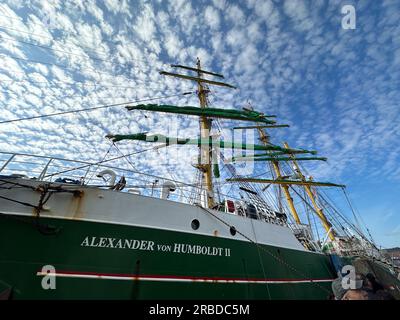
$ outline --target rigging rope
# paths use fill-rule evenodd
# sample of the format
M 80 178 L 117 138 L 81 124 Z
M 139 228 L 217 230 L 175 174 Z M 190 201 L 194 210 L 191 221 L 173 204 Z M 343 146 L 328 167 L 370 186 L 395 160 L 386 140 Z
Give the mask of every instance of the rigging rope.
M 0 121 L 0 124 L 23 121 L 28 120 L 50 117 L 59 115 L 63 115 L 73 113 L 83 112 L 114 107 L 119 106 L 121 106 L 129 104 L 141 102 L 150 101 L 161 99 L 174 97 L 184 95 L 192 94 L 194 92 L 185 92 L 181 93 L 172 95 L 156 97 L 137 100 L 121 103 L 106 105 L 104 105 L 96 107 L 86 108 L 74 110 L 59 112 L 48 114 L 23 118 L 15 119 L 10 120 Z
M 284 260 L 283 259 L 278 257 L 257 242 L 253 240 L 249 237 L 244 234 L 240 231 L 235 228 L 236 232 L 242 236 L 244 238 L 255 245 L 255 246 L 259 248 L 263 251 L 267 253 L 279 262 L 289 268 L 296 273 L 306 279 L 309 279 L 311 283 L 316 285 L 317 286 L 321 289 L 330 294 L 331 294 L 331 292 L 317 283 L 318 282 L 315 282 L 308 276 L 299 271 Z M 208 213 L 216 219 L 225 225 L 230 228 L 234 227 L 225 221 L 214 214 L 214 213 L 207 209 L 199 205 L 197 205 L 198 207 Z
M 97 166 L 98 167 L 94 170 L 93 171 L 91 175 L 87 181 L 87 185 L 90 182 L 94 175 L 97 169 L 98 170 L 100 166 L 100 164 L 101 163 L 104 162 L 107 156 L 110 152 L 112 147 L 114 144 L 115 143 L 111 143 L 110 146 L 107 151 L 100 163 L 98 163 Z M 90 169 L 89 167 L 89 169 L 88 172 Z M 88 171 L 86 174 L 87 175 Z
M 342 190 L 344 194 L 350 208 L 353 215 L 355 221 L 360 231 L 362 231 L 361 225 L 357 217 L 353 207 L 351 203 L 347 193 L 345 189 L 346 188 L 342 188 Z
M 76 47 L 81 48 L 85 48 L 90 51 L 99 55 L 99 54 L 108 57 L 110 53 L 105 51 L 100 52 L 99 49 L 103 49 L 98 46 L 97 47 L 93 47 L 85 45 L 80 41 L 79 46 L 76 41 L 72 41 L 73 38 L 68 38 L 72 33 L 62 33 L 67 37 L 63 39 L 59 37 L 59 40 L 55 39 L 53 33 L 51 37 L 44 34 L 34 33 L 28 32 L 24 30 L 18 29 L 8 26 L 0 25 L 0 29 L 2 29 L 14 31 L 32 36 L 50 40 L 57 44 L 58 43 L 64 48 L 71 48 L 72 50 L 76 50 Z M 108 43 L 107 47 L 112 47 L 117 50 L 121 44 L 119 41 L 115 41 L 103 38 L 102 41 Z M 149 63 L 153 63 L 152 61 L 136 58 L 129 57 L 129 61 Z M 8 19 L 15 20 L 21 23 L 21 19 L 16 18 L 0 13 L 0 16 L 7 17 Z M 159 61 L 154 61 L 163 65 L 168 66 L 172 63 L 168 63 Z M 44 25 L 30 21 L 30 25 L 36 25 L 40 27 Z M 73 45 L 73 47 L 64 45 L 69 43 Z M 126 63 L 118 65 L 124 65 L 128 63 Z

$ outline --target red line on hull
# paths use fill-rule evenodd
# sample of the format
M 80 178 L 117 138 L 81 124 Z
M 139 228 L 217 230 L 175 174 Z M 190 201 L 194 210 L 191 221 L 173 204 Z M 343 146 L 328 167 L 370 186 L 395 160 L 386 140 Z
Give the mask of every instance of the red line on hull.
M 311 282 L 316 281 L 332 281 L 335 279 L 327 278 L 316 278 L 312 279 L 310 278 L 300 279 L 278 278 L 236 278 L 214 277 L 182 276 L 184 275 L 156 275 L 134 274 L 107 273 L 89 272 L 63 271 L 55 271 L 55 275 L 59 274 L 62 275 L 91 276 L 106 277 L 135 278 L 168 279 L 187 280 L 222 281 L 244 281 L 263 282 L 267 281 L 284 282 L 292 282 L 307 281 Z M 39 270 L 38 275 L 46 275 Z

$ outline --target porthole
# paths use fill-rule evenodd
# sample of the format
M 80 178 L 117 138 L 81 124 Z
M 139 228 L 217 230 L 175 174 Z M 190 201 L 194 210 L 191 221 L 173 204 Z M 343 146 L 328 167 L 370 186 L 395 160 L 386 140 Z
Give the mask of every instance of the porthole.
M 200 226 L 200 222 L 196 219 L 194 219 L 193 221 L 192 219 L 191 226 L 193 230 L 197 230 Z
M 233 226 L 230 227 L 230 232 L 232 236 L 235 236 L 237 231 L 236 232 L 236 228 Z

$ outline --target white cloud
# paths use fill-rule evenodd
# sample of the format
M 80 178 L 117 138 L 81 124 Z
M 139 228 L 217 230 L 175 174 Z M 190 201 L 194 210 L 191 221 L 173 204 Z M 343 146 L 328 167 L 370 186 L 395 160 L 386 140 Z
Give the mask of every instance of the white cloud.
M 192 83 L 161 76 L 159 70 L 169 70 L 170 61 L 194 66 L 196 57 L 201 57 L 203 66 L 225 74 L 227 82 L 239 85 L 239 90 L 214 89 L 211 99 L 216 106 L 241 108 L 249 98 L 256 109 L 277 114 L 279 122 L 291 124 L 291 128 L 270 132 L 275 143 L 287 140 L 295 147 L 314 148 L 330 159 L 328 164 L 304 164 L 318 178 L 344 178 L 349 175 L 363 181 L 374 178 L 374 174 L 388 182 L 400 179 L 398 138 L 400 118 L 396 103 L 399 99 L 398 82 L 400 38 L 392 2 L 384 2 L 378 9 L 382 19 L 372 27 L 360 27 L 358 33 L 347 33 L 332 27 L 336 20 L 336 1 L 323 6 L 321 1 L 312 6 L 310 1 L 249 1 L 245 4 L 225 1 L 214 1 L 205 5 L 181 0 L 147 3 L 83 1 L 75 2 L 76 10 L 64 1 L 50 2 L 43 1 L 25 7 L 26 15 L 22 19 L 12 10 L 21 4 L 0 4 L 0 24 L 20 31 L 0 30 L 1 35 L 12 37 L 17 41 L 2 41 L 0 48 L 0 100 L 3 104 L 1 120 L 60 110 L 65 110 L 133 100 L 196 89 Z M 102 158 L 111 144 L 103 138 L 106 133 L 129 133 L 143 131 L 159 131 L 180 136 L 195 136 L 198 128 L 197 118 L 139 112 L 128 112 L 123 108 L 112 108 L 98 111 L 4 125 L 0 134 L 0 149 L 50 154 L 96 161 Z M 172 159 L 174 171 L 189 181 L 194 171 L 173 148 L 134 157 L 135 163 L 141 170 L 167 174 L 167 166 L 160 164 Z M 196 95 L 162 100 L 162 103 L 197 105 Z M 126 153 L 150 146 L 145 144 L 125 142 L 119 145 Z M 13 59 L 9 56 L 65 65 L 65 68 Z M 46 14 L 54 17 L 55 25 L 47 29 L 42 22 Z M 53 50 L 24 45 L 17 40 L 50 46 Z M 361 11 L 366 20 L 371 19 L 366 7 Z M 127 166 L 122 159 L 114 163 Z
M 247 41 L 247 40 L 244 33 L 242 29 L 236 28 L 234 28 L 229 31 L 226 36 L 226 42 L 233 47 L 240 48 L 240 47 L 245 45 Z
M 294 20 L 294 28 L 305 31 L 303 30 L 310 30 L 313 26 L 313 24 L 309 17 L 309 11 L 310 9 L 306 7 L 305 2 L 302 0 L 288 0 L 284 2 L 284 4 L 283 8 L 286 15 L 287 15 Z
M 136 26 L 136 31 L 140 37 L 143 41 L 149 41 L 153 38 L 156 31 L 156 28 L 151 11 L 149 9 L 145 9 L 144 13 L 139 17 Z
M 115 14 L 120 13 L 124 13 L 130 15 L 129 6 L 128 2 L 125 0 L 104 0 L 104 3 L 107 9 Z
M 224 10 L 225 9 L 227 5 L 226 0 L 213 0 L 213 5 L 217 8 L 221 10 Z
M 97 6 L 95 2 L 96 1 L 90 0 L 91 1 L 86 0 L 85 2 L 87 11 L 95 17 L 99 22 L 103 21 L 103 13 L 102 9 Z
M 254 10 L 256 14 L 265 19 L 268 19 L 272 12 L 274 8 L 273 2 L 269 0 L 264 0 L 266 1 L 256 1 L 255 4 Z
M 220 22 L 220 16 L 218 10 L 211 6 L 207 6 L 204 13 L 205 20 L 208 25 L 214 30 L 219 28 Z
M 224 16 L 234 23 L 240 25 L 245 23 L 246 21 L 245 15 L 244 14 L 242 10 L 236 5 L 231 5 L 225 10 L 224 11 Z
M 200 22 L 198 18 L 198 13 L 193 10 L 191 3 L 185 1 L 179 0 L 170 1 L 170 7 L 169 11 L 173 20 L 172 19 L 172 24 L 182 32 L 192 39 L 193 35 L 194 28 L 199 28 L 199 24 Z
M 182 51 L 182 43 L 175 35 L 171 33 L 172 34 L 167 35 L 165 41 L 165 46 L 167 50 L 169 56 L 173 57 L 171 58 L 176 58 L 178 54 Z
M 284 4 L 284 12 L 290 17 L 298 20 L 302 20 L 307 18 L 308 16 L 308 11 L 303 0 L 293 0 L 291 1 L 285 1 Z

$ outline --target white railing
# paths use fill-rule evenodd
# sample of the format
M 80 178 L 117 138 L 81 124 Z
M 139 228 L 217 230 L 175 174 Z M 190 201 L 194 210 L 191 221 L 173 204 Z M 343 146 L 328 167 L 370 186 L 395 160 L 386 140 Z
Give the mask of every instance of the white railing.
M 177 186 L 178 192 L 175 194 L 171 194 L 171 200 L 186 202 L 187 198 L 186 192 L 198 186 L 188 184 L 163 177 L 124 168 L 114 165 L 119 159 L 111 159 L 100 163 L 46 156 L 18 153 L 0 152 L 0 176 L 18 176 L 34 180 L 50 182 L 57 182 L 56 180 L 62 178 L 67 178 L 74 183 L 83 185 L 103 187 L 109 187 L 109 183 L 96 175 L 100 172 L 106 169 L 114 171 L 117 177 L 117 182 L 120 177 L 124 176 L 126 180 L 126 185 L 125 190 L 135 188 L 146 192 L 150 196 L 160 196 L 163 182 L 168 181 L 174 182 Z M 158 180 L 157 184 L 154 182 Z
M 114 171 L 117 177 L 116 182 L 123 176 L 126 178 L 126 186 L 124 191 L 131 189 L 131 191 L 140 190 L 143 195 L 157 197 L 161 196 L 163 182 L 170 181 L 176 185 L 177 192 L 171 193 L 169 200 L 180 202 L 190 203 L 190 194 L 193 189 L 197 189 L 196 193 L 204 190 L 197 185 L 182 182 L 155 175 L 124 168 L 114 165 L 120 159 L 116 158 L 96 163 L 86 161 L 66 159 L 65 158 L 45 156 L 22 153 L 0 152 L 0 176 L 10 175 L 19 176 L 29 179 L 50 182 L 57 182 L 57 179 L 63 178 L 72 179 L 68 181 L 81 185 L 103 187 L 110 187 L 107 182 L 97 176 L 98 172 L 108 169 Z M 286 222 L 266 214 L 258 208 L 259 219 L 269 223 L 286 225 Z M 223 196 L 232 197 L 219 193 Z M 157 179 L 158 183 L 154 184 Z

